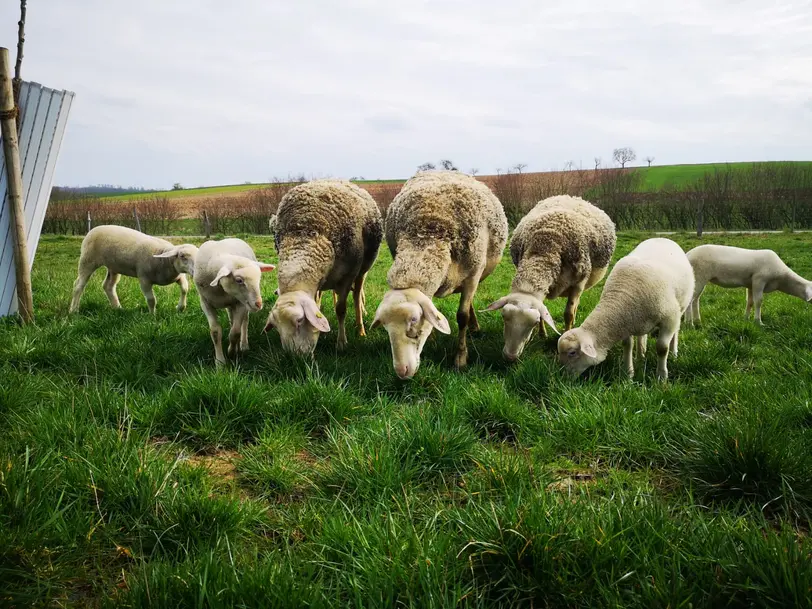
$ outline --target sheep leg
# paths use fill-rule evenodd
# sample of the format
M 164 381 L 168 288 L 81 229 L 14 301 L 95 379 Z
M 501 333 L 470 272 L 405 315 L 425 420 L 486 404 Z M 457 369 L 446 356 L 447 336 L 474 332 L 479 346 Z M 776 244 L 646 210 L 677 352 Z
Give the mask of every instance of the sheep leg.
M 321 307 L 322 292 L 318 289 L 315 294 L 314 299 L 318 308 L 320 309 Z
M 634 374 L 633 353 L 633 346 L 634 344 L 632 335 L 623 339 L 623 347 L 624 365 L 629 378 L 633 378 Z
M 688 307 L 685 312 L 685 321 L 692 326 L 699 324 L 701 322 L 700 313 L 700 300 L 705 288 L 705 283 L 696 283 L 693 297 Z
M 753 306 L 753 296 L 751 288 L 747 286 L 746 291 L 746 301 L 745 318 L 749 320 L 751 310 Z
M 247 310 L 240 328 L 240 352 L 246 352 L 249 350 L 248 335 L 248 331 L 249 313 Z
M 676 358 L 678 357 L 679 331 L 679 327 L 674 334 L 671 341 L 670 349 L 673 354 L 673 357 Z
M 472 304 L 469 311 L 469 322 L 470 332 L 474 333 L 480 331 L 480 325 L 477 318 L 475 309 Z
M 763 296 L 764 284 L 754 282 L 752 290 L 752 295 L 754 310 L 754 316 L 756 321 L 759 325 L 763 325 L 761 314 L 761 308 Z
M 214 345 L 216 364 L 217 368 L 227 364 L 222 347 L 222 328 L 218 320 L 217 311 L 200 295 L 201 307 L 207 318 L 210 330 L 210 334 Z
M 139 281 L 142 292 L 146 300 L 150 313 L 155 313 L 156 305 L 156 299 L 154 294 L 152 282 L 142 277 Z
M 345 324 L 347 305 L 347 300 L 349 292 L 348 287 L 342 287 L 338 290 L 334 290 L 334 295 L 338 291 L 335 309 L 338 325 L 337 348 L 341 350 L 347 347 L 347 342 Z
M 646 357 L 645 356 L 647 351 L 647 334 L 643 334 L 636 337 L 637 349 L 638 356 L 642 359 Z
M 69 311 L 71 313 L 75 312 L 78 309 L 81 297 L 85 289 L 90 277 L 98 267 L 93 267 L 80 262 L 78 275 L 74 285 Z
M 107 275 L 103 284 L 103 288 L 110 302 L 112 307 L 117 309 L 121 307 L 119 299 L 117 295 L 116 287 L 120 279 L 120 274 L 114 273 L 108 269 Z
M 180 299 L 176 309 L 179 311 L 185 311 L 187 304 L 187 298 L 189 290 L 189 285 L 188 280 L 185 274 L 181 274 L 176 281 L 180 288 Z
M 353 287 L 353 295 L 356 323 L 359 330 L 359 336 L 366 336 L 364 321 L 365 310 L 364 309 L 364 290 L 365 274 L 356 278 Z
M 236 305 L 230 307 L 231 313 L 231 321 L 228 339 L 229 343 L 227 352 L 230 357 L 236 354 L 241 345 L 242 339 L 243 326 L 248 317 L 248 310 L 243 305 Z
M 657 373 L 656 374 L 658 380 L 665 382 L 668 378 L 667 359 L 674 335 L 679 332 L 680 319 L 681 315 L 677 314 L 676 319 L 665 322 L 660 328 L 656 343 L 656 348 L 658 359 Z
M 467 357 L 468 353 L 467 344 L 467 333 L 473 299 L 477 287 L 479 282 L 479 276 L 474 280 L 470 280 L 462 286 L 459 305 L 457 313 L 458 335 L 458 344 L 457 353 L 455 359 L 455 365 L 458 370 L 467 367 Z
M 543 320 L 539 322 L 539 332 L 542 337 L 546 339 L 548 336 L 546 325 L 544 321 Z
M 575 286 L 570 289 L 564 315 L 565 327 L 565 331 L 571 330 L 574 325 L 581 295 L 583 291 L 582 286 Z

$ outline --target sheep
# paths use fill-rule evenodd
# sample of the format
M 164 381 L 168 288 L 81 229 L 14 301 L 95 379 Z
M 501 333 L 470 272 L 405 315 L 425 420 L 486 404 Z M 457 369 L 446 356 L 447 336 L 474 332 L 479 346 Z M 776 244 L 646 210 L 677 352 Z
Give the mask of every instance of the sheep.
M 326 290 L 333 290 L 335 308 L 338 324 L 337 348 L 342 350 L 347 344 L 345 321 L 348 294 L 352 289 L 355 308 L 355 316 L 360 336 L 366 335 L 363 317 L 365 313 L 364 284 L 366 276 L 376 259 L 383 235 L 383 220 L 378 206 L 369 193 L 348 181 L 338 180 L 316 180 L 296 186 L 283 197 L 275 219 L 275 242 L 279 257 L 278 279 L 279 295 L 269 315 L 265 329 L 277 328 L 284 350 L 302 355 L 312 355 L 321 333 L 330 331 L 330 324 L 320 311 L 321 293 Z
M 152 285 L 167 285 L 178 282 L 181 292 L 177 310 L 182 311 L 186 308 L 189 285 L 185 274 L 193 275 L 198 248 L 191 244 L 175 245 L 166 240 L 144 234 L 136 230 L 114 225 L 101 225 L 91 229 L 83 239 L 78 267 L 78 276 L 74 284 L 69 312 L 73 313 L 78 310 L 81 297 L 92 274 L 100 267 L 107 267 L 107 275 L 102 286 L 113 308 L 121 308 L 116 288 L 121 275 L 138 278 L 142 292 L 146 300 L 150 313 L 155 313 L 156 301 Z
M 662 381 L 668 380 L 667 359 L 670 346 L 676 358 L 678 354 L 678 335 L 682 315 L 689 305 L 694 288 L 694 274 L 687 257 L 678 244 L 666 238 L 652 238 L 642 242 L 629 254 L 618 261 L 607 278 L 599 303 L 579 327 L 565 332 L 558 340 L 559 359 L 568 371 L 576 375 L 605 360 L 608 351 L 617 341 L 623 341 L 625 366 L 630 378 L 634 373 L 632 358 L 633 338 L 637 337 L 639 350 L 644 354 L 646 337 L 654 328 L 659 329 L 656 345 L 658 359 L 657 378 Z
M 503 356 L 509 361 L 517 360 L 531 336 L 534 327 L 538 326 L 541 333 L 546 336 L 545 323 L 558 333 L 552 317 L 544 304 L 545 299 L 568 296 L 564 316 L 565 330 L 572 329 L 582 292 L 597 284 L 605 275 L 616 245 L 615 225 L 606 213 L 583 199 L 566 195 L 559 195 L 542 200 L 519 222 L 513 234 L 510 247 L 511 257 L 516 270 L 510 293 L 489 305 L 487 311 L 501 310 L 504 322 L 504 341 Z
M 222 348 L 222 328 L 218 319 L 217 310 L 226 308 L 230 324 L 228 355 L 236 353 L 238 346 L 241 353 L 249 350 L 247 333 L 249 313 L 261 311 L 263 305 L 260 283 L 262 273 L 274 270 L 276 265 L 258 262 L 253 251 L 249 245 L 240 239 L 229 238 L 218 241 L 207 241 L 200 246 L 196 262 L 194 281 L 199 294 L 201 307 L 208 321 L 211 337 L 214 344 L 216 366 L 220 367 L 226 363 Z
M 761 307 L 763 295 L 768 292 L 780 291 L 799 298 L 807 302 L 812 302 L 812 282 L 805 279 L 790 269 L 773 250 L 753 250 L 735 247 L 709 244 L 695 247 L 686 254 L 694 270 L 696 282 L 691 304 L 685 315 L 685 321 L 691 325 L 701 322 L 700 313 L 700 298 L 707 284 L 711 283 L 725 288 L 746 287 L 746 300 L 745 317 L 749 319 L 751 308 L 754 309 L 754 319 L 762 326 Z
M 382 325 L 389 334 L 395 372 L 402 379 L 412 378 L 419 367 L 421 350 L 433 328 L 444 334 L 451 334 L 448 321 L 432 302 L 432 296 L 444 297 L 454 293 L 461 293 L 457 315 L 459 339 L 454 363 L 459 370 L 467 365 L 466 336 L 469 324 L 474 332 L 480 328 L 473 307 L 473 299 L 479 283 L 490 275 L 501 259 L 507 241 L 508 225 L 502 205 L 486 185 L 470 176 L 456 171 L 419 172 L 409 179 L 388 209 L 385 226 L 387 244 L 394 260 L 386 278 L 389 288 L 378 307 L 371 329 Z

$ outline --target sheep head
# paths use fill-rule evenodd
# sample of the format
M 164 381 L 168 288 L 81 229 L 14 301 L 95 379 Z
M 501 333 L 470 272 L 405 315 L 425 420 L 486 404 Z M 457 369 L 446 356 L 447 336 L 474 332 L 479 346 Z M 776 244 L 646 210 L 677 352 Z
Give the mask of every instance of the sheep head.
M 429 297 L 419 290 L 411 289 L 391 290 L 386 293 L 377 310 L 370 330 L 382 325 L 389 334 L 395 372 L 400 379 L 411 379 L 419 368 L 421 353 L 427 339 L 434 328 L 445 334 L 450 334 L 449 322 L 437 308 Z
M 282 345 L 286 351 L 302 355 L 312 355 L 316 347 L 321 332 L 330 332 L 330 326 L 326 318 L 320 311 L 313 297 L 304 291 L 293 291 L 280 295 L 270 313 L 264 331 L 275 327 L 279 333 Z
M 485 311 L 501 310 L 504 323 L 504 340 L 503 355 L 507 361 L 516 361 L 522 353 L 532 334 L 533 330 L 542 321 L 549 326 L 558 334 L 554 320 L 542 300 L 530 294 L 515 292 L 499 299 L 488 306 Z

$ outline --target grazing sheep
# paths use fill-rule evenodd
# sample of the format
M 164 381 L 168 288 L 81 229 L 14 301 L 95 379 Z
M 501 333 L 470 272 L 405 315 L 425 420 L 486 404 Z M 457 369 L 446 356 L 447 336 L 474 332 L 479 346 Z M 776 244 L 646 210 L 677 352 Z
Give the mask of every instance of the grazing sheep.
M 78 310 L 82 294 L 91 275 L 100 267 L 107 267 L 107 274 L 103 287 L 113 308 L 122 308 L 117 295 L 116 287 L 121 275 L 138 278 L 150 312 L 155 313 L 156 301 L 152 286 L 179 283 L 181 293 L 177 308 L 180 312 L 186 308 L 189 285 L 185 274 L 193 275 L 196 255 L 199 248 L 189 244 L 176 246 L 166 240 L 151 236 L 129 228 L 113 225 L 102 225 L 91 229 L 83 239 L 78 267 L 78 276 L 74 285 L 69 311 L 73 313 Z
M 605 275 L 616 245 L 615 226 L 611 219 L 601 210 L 583 199 L 561 194 L 541 201 L 519 222 L 512 236 L 510 251 L 516 270 L 510 293 L 491 304 L 486 311 L 501 310 L 504 322 L 504 357 L 511 362 L 519 358 L 536 325 L 546 337 L 545 323 L 557 332 L 554 321 L 543 302 L 547 299 L 568 296 L 564 317 L 566 331 L 573 327 L 581 294 L 599 282 Z
M 683 250 L 672 240 L 661 238 L 644 240 L 629 254 L 617 262 L 607 279 L 599 303 L 579 327 L 565 332 L 558 341 L 559 359 L 570 372 L 579 375 L 588 368 L 604 361 L 610 348 L 619 341 L 623 341 L 625 365 L 629 376 L 633 376 L 632 339 L 637 336 L 640 352 L 645 352 L 645 338 L 653 329 L 659 329 L 656 345 L 658 359 L 657 378 L 663 381 L 667 379 L 667 358 L 670 345 L 675 357 L 678 352 L 678 334 L 682 315 L 689 305 L 694 288 L 693 270 Z
M 459 369 L 467 365 L 466 333 L 470 322 L 473 331 L 479 328 L 473 306 L 473 299 L 479 283 L 491 273 L 501 259 L 508 235 L 508 223 L 501 204 L 487 186 L 470 176 L 455 171 L 419 172 L 405 184 L 388 209 L 385 226 L 387 243 L 394 260 L 387 277 L 389 288 L 377 310 L 372 327 L 384 326 L 389 334 L 396 374 L 402 379 L 411 378 L 417 371 L 423 346 L 433 328 L 450 335 L 449 323 L 432 302 L 432 296 L 442 297 L 455 293 L 461 294 L 457 318 L 459 337 L 455 363 Z
M 360 336 L 365 336 L 364 319 L 364 281 L 377 256 L 383 233 L 383 222 L 378 206 L 369 193 L 348 181 L 332 180 L 317 180 L 294 187 L 282 199 L 275 220 L 275 241 L 279 259 L 278 274 L 279 296 L 269 315 L 265 329 L 277 328 L 285 350 L 305 355 L 313 354 L 321 332 L 330 332 L 330 325 L 320 311 L 321 293 L 326 290 L 333 290 L 338 327 L 337 345 L 340 350 L 346 346 L 345 320 L 348 294 L 353 291 L 356 321 Z
M 226 308 L 230 322 L 228 354 L 232 355 L 237 349 L 238 343 L 240 352 L 248 351 L 247 333 L 249 313 L 261 310 L 263 305 L 260 286 L 261 273 L 272 271 L 276 266 L 257 261 L 254 253 L 250 246 L 240 239 L 230 238 L 219 241 L 207 241 L 200 246 L 196 262 L 194 281 L 200 297 L 201 307 L 208 320 L 212 340 L 214 344 L 216 363 L 218 367 L 226 363 L 222 348 L 222 328 L 218 319 L 217 310 Z
M 746 302 L 745 317 L 749 318 L 752 307 L 756 322 L 761 325 L 761 306 L 764 293 L 780 291 L 799 298 L 807 302 L 812 301 L 812 281 L 807 280 L 790 269 L 773 250 L 754 250 L 735 247 L 709 244 L 696 247 L 688 252 L 687 256 L 694 270 L 696 283 L 691 304 L 685 315 L 685 321 L 691 324 L 701 322 L 700 313 L 700 298 L 708 282 L 725 288 L 746 287 Z

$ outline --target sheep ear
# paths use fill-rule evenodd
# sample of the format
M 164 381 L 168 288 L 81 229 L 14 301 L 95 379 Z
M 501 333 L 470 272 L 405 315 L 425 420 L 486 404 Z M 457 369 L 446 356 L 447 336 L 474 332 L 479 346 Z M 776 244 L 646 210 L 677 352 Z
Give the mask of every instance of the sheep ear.
M 272 271 L 276 268 L 275 265 L 267 263 L 259 262 L 260 261 L 256 262 L 256 263 L 259 268 L 261 272 L 268 272 Z
M 444 334 L 450 334 L 451 332 L 448 320 L 445 317 L 436 307 L 430 298 L 426 297 L 420 303 L 423 313 L 432 326 L 440 332 Z
M 560 334 L 556 327 L 555 323 L 547 307 L 542 304 L 540 308 L 540 312 L 541 318 L 556 334 Z
M 325 333 L 330 331 L 330 326 L 325 316 L 319 310 L 314 300 L 307 299 L 303 304 L 306 319 L 318 330 Z
M 178 252 L 178 248 L 177 246 L 159 254 L 154 254 L 153 257 L 158 258 L 171 258 L 177 256 Z
M 219 270 L 213 281 L 209 285 L 213 287 L 218 285 L 221 279 L 227 276 L 231 275 L 232 271 L 228 266 L 224 265 Z
M 502 297 L 489 305 L 484 309 L 479 312 L 485 312 L 498 310 L 503 308 L 507 303 L 507 297 Z
M 597 358 L 597 353 L 593 343 L 581 343 L 580 348 L 581 353 L 589 357 L 593 358 Z

